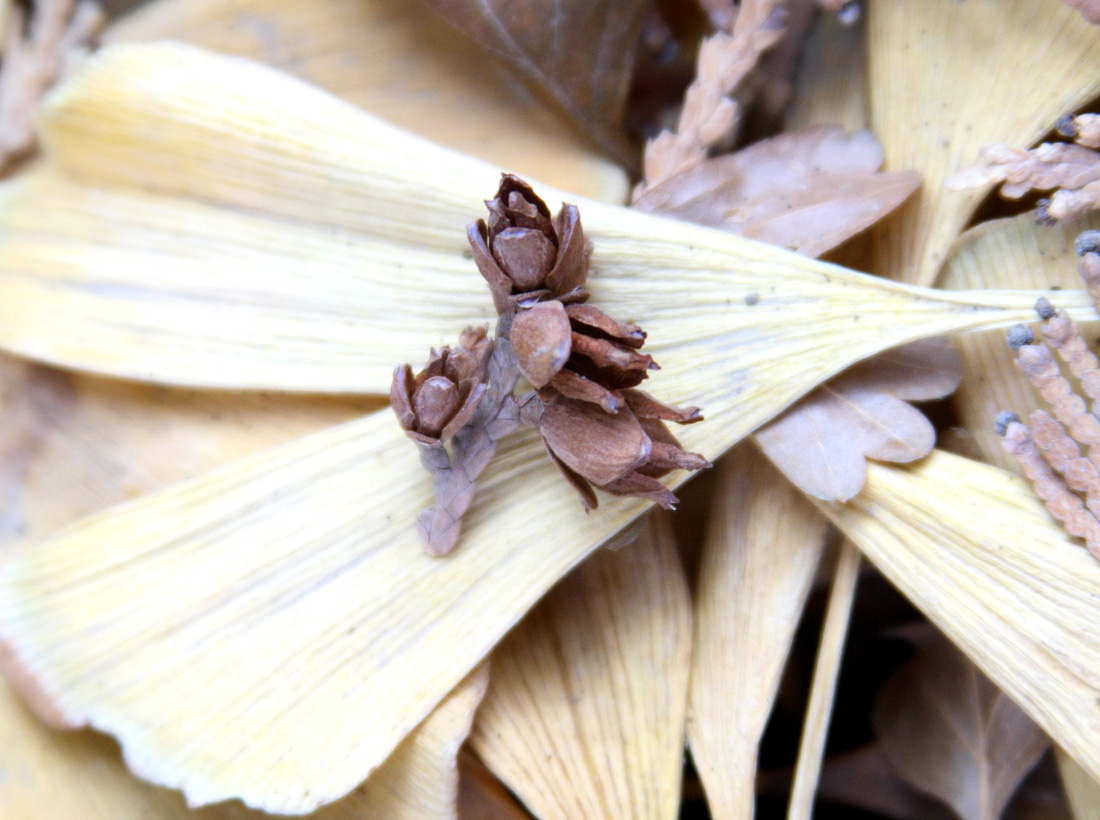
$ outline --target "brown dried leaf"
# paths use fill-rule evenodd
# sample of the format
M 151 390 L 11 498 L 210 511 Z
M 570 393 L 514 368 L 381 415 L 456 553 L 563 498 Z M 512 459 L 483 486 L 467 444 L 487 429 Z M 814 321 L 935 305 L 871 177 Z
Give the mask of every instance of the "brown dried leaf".
M 458 816 L 461 820 L 530 820 L 530 816 L 506 788 L 488 769 L 483 762 L 467 749 L 463 749 L 458 756 L 459 771 Z
M 818 794 L 819 798 L 852 806 L 899 820 L 944 820 L 944 804 L 910 786 L 894 772 L 878 744 L 870 744 L 830 759 L 823 767 Z
M 1050 742 L 1040 728 L 944 636 L 931 632 L 917 638 L 918 654 L 883 684 L 873 710 L 872 722 L 882 749 L 894 768 L 905 781 L 946 801 L 963 820 L 998 820 L 1016 788 L 1046 750 Z
M 619 130 L 641 27 L 648 4 L 645 0 L 609 0 L 597 4 L 586 0 L 559 0 L 550 8 L 539 0 L 428 0 L 429 4 L 474 41 L 508 61 L 523 76 L 539 85 L 594 138 L 626 164 L 636 163 L 634 153 Z
M 862 490 L 866 473 L 865 458 L 905 463 L 925 456 L 935 443 L 935 432 L 930 422 L 907 402 L 945 397 L 958 386 L 961 376 L 960 359 L 952 346 L 944 339 L 929 339 L 894 349 L 854 367 L 824 385 L 771 424 L 758 431 L 755 438 L 768 457 L 804 492 L 820 499 L 846 501 Z
M 677 175 L 647 192 L 634 203 L 635 208 L 718 228 L 797 251 L 811 257 L 818 256 L 865 229 L 906 200 L 919 185 L 919 177 L 910 171 L 879 172 L 883 156 L 879 143 L 868 130 L 849 134 L 836 126 L 818 126 L 764 140 L 734 154 L 715 158 Z

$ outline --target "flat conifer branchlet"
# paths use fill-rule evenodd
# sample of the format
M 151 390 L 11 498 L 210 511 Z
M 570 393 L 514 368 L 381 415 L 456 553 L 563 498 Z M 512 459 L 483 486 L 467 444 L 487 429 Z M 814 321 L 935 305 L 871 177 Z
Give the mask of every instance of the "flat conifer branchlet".
M 1017 354 L 1016 364 L 1049 406 L 1051 411 L 1037 410 L 1030 417 L 1027 426 L 1014 414 L 1006 411 L 998 415 L 993 425 L 1008 453 L 1015 457 L 1049 510 L 1070 534 L 1084 539 L 1090 552 L 1100 560 L 1100 363 L 1068 315 L 1043 297 L 1034 306 L 1041 321 L 1039 338 L 1027 325 L 1016 325 L 1008 331 L 1006 341 Z M 1082 259 L 1079 270 L 1100 308 L 1100 232 L 1090 231 L 1078 236 L 1076 247 Z M 1069 372 L 1069 378 L 1062 371 L 1059 358 Z
M 475 263 L 488 284 L 499 316 L 495 341 L 482 329 L 465 330 L 458 348 L 433 351 L 426 368 L 415 376 L 409 364 L 396 368 L 390 401 L 405 431 L 420 447 L 422 464 L 433 476 L 437 503 L 417 519 L 427 551 L 438 556 L 449 552 L 458 542 L 462 516 L 472 502 L 478 478 L 495 453 L 498 442 L 522 423 L 538 428 L 550 458 L 578 494 L 586 511 L 598 507 L 594 487 L 615 495 L 640 497 L 672 509 L 678 500 L 658 479 L 677 469 L 698 470 L 711 466 L 704 457 L 683 450 L 664 422 L 686 424 L 703 420 L 698 408 L 667 405 L 637 387 L 658 364 L 641 350 L 647 335 L 638 325 L 617 321 L 590 303 L 586 283 L 591 246 L 584 236 L 577 207 L 565 204 L 556 217 L 523 179 L 505 174 L 495 197 L 486 202 L 490 215 L 467 228 Z M 513 392 L 523 376 L 533 389 L 517 397 Z

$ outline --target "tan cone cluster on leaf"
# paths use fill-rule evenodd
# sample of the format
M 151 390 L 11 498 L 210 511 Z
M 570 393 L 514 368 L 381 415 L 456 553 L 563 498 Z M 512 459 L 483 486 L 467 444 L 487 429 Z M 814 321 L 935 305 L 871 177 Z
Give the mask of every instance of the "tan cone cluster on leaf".
M 592 485 L 610 493 L 649 499 L 671 509 L 678 499 L 657 480 L 675 469 L 697 470 L 710 466 L 704 457 L 684 451 L 662 422 L 692 423 L 703 419 L 698 409 L 669 406 L 636 388 L 657 366 L 652 357 L 640 352 L 647 335 L 635 324 L 621 323 L 586 302 L 590 295 L 585 289 L 592 244 L 585 240 L 577 206 L 566 204 L 552 221 L 548 207 L 525 182 L 512 175 L 504 175 L 495 199 L 485 202 L 491 215 L 488 224 L 480 220 L 467 229 L 478 268 L 490 286 L 501 319 L 500 334 L 510 342 L 518 369 L 536 390 L 521 401 L 525 420 L 538 427 L 549 455 L 581 498 L 586 510 L 599 506 Z

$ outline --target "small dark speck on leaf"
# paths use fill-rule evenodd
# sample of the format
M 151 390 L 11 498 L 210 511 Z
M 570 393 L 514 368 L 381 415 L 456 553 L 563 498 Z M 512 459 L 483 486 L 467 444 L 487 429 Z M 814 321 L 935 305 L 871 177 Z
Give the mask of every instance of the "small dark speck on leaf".
M 756 305 L 760 300 L 760 295 L 757 293 L 749 293 L 744 299 L 745 304 L 749 306 Z

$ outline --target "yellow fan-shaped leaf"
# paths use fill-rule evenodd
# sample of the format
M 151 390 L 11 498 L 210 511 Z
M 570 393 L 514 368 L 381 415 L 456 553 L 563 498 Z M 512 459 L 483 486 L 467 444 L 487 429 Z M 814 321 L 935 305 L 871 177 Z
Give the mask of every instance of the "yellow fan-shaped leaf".
M 1100 228 L 1100 215 L 1069 224 L 1063 223 L 1051 227 L 1036 225 L 1032 214 L 990 221 L 968 231 L 960 237 L 944 267 L 940 281 L 943 287 L 951 289 L 980 288 L 1049 288 L 1072 289 L 1082 286 L 1073 240 L 1080 231 Z M 962 422 L 977 442 L 985 459 L 1003 468 L 1019 472 L 1017 462 L 1006 453 L 993 429 L 993 419 L 1002 410 L 1010 410 L 1025 418 L 1043 403 L 1026 378 L 1014 365 L 1015 355 L 1006 345 L 1004 331 L 960 335 L 955 341 L 963 360 L 963 379 L 955 398 Z M 1062 296 L 1056 293 L 1049 297 L 1056 306 L 1061 306 Z M 1033 314 L 1026 322 L 1036 324 L 1039 318 Z
M 1100 773 L 1100 633 L 1093 627 L 1100 616 L 1100 564 L 1052 520 L 1027 483 L 1003 470 L 939 451 L 910 468 L 870 463 L 865 491 L 845 505 L 818 504 L 864 554 L 1007 694 L 1095 777 Z
M 719 475 L 707 535 L 704 543 L 695 598 L 695 622 L 688 735 L 692 756 L 704 787 L 711 814 L 719 820 L 752 820 L 754 809 L 758 746 L 777 694 L 780 676 L 823 549 L 826 521 L 814 508 L 752 445 L 743 445 L 718 463 Z
M 609 202 L 623 202 L 629 189 L 625 171 L 597 153 L 593 144 L 522 87 L 499 61 L 489 57 L 416 0 L 313 0 L 306 4 L 292 0 L 153 0 L 110 25 L 102 38 L 105 43 L 137 42 L 169 38 L 260 61 L 289 72 L 402 127 L 453 148 L 578 194 Z
M 458 551 L 446 560 L 432 559 L 419 546 L 413 518 L 430 499 L 430 484 L 388 410 L 272 450 L 87 520 L 8 562 L 0 574 L 0 628 L 10 653 L 7 666 L 42 711 L 63 725 L 89 725 L 118 735 L 130 767 L 149 780 L 183 789 L 190 802 L 199 804 L 239 796 L 252 806 L 282 812 L 306 812 L 349 791 L 367 776 L 565 571 L 646 507 L 638 500 L 614 502 L 588 517 L 530 435 L 513 437 L 489 470 Z
M 945 178 L 976 161 L 979 145 L 997 141 L 1024 148 L 1036 142 L 1062 116 L 1100 94 L 1100 28 L 1086 22 L 1075 8 L 1047 0 L 922 0 L 918 2 L 871 0 L 867 12 L 871 128 L 883 144 L 887 169 L 915 169 L 924 179 L 920 192 L 875 230 L 877 272 L 898 279 L 930 285 L 954 241 L 970 217 L 984 192 L 955 192 L 944 189 Z
M 37 543 L 69 523 L 115 504 L 194 476 L 270 446 L 347 421 L 379 407 L 378 399 L 167 389 L 64 372 L 0 356 L 0 499 L 0 552 L 13 545 Z
M 147 817 L 163 820 L 261 820 L 269 816 L 232 803 L 195 810 L 188 809 L 180 795 L 137 781 L 125 768 L 113 743 L 103 737 L 87 731 L 63 733 L 45 726 L 32 715 L 8 684 L 0 679 L 0 771 L 5 772 L 4 787 L 0 792 L 0 815 L 6 820 L 36 820 L 43 817 L 94 820 Z M 365 817 L 384 817 L 390 820 L 455 820 L 458 786 L 457 755 L 486 686 L 487 669 L 483 664 L 455 689 L 367 781 L 344 799 L 309 816 L 315 820 L 360 820 Z
M 484 212 L 479 200 L 495 191 L 498 170 L 418 139 L 293 79 L 239 59 L 214 56 L 191 47 L 161 45 L 106 48 L 54 96 L 44 115 L 48 168 L 0 185 L 0 343 L 15 352 L 66 366 L 153 381 L 207 386 L 341 392 L 386 392 L 394 363 L 421 360 L 429 345 L 452 339 L 467 324 L 487 318 L 488 293 L 468 256 L 463 226 Z M 590 284 L 595 298 L 607 312 L 643 321 L 657 352 L 679 350 L 662 362 L 710 389 L 717 384 L 738 392 L 738 416 L 755 426 L 750 397 L 765 381 L 789 402 L 830 373 L 872 352 L 926 335 L 1011 322 L 1028 314 L 1031 297 L 1018 294 L 951 294 L 911 290 L 716 231 L 587 201 L 581 214 L 596 247 Z M 567 195 L 541 189 L 551 203 Z
M 602 549 L 565 578 L 492 654 L 490 688 L 478 714 L 470 741 L 482 759 L 541 820 L 601 819 L 670 820 L 678 816 L 691 638 L 691 614 L 687 581 L 666 519 L 662 516 L 651 517 L 638 541 L 615 552 Z

